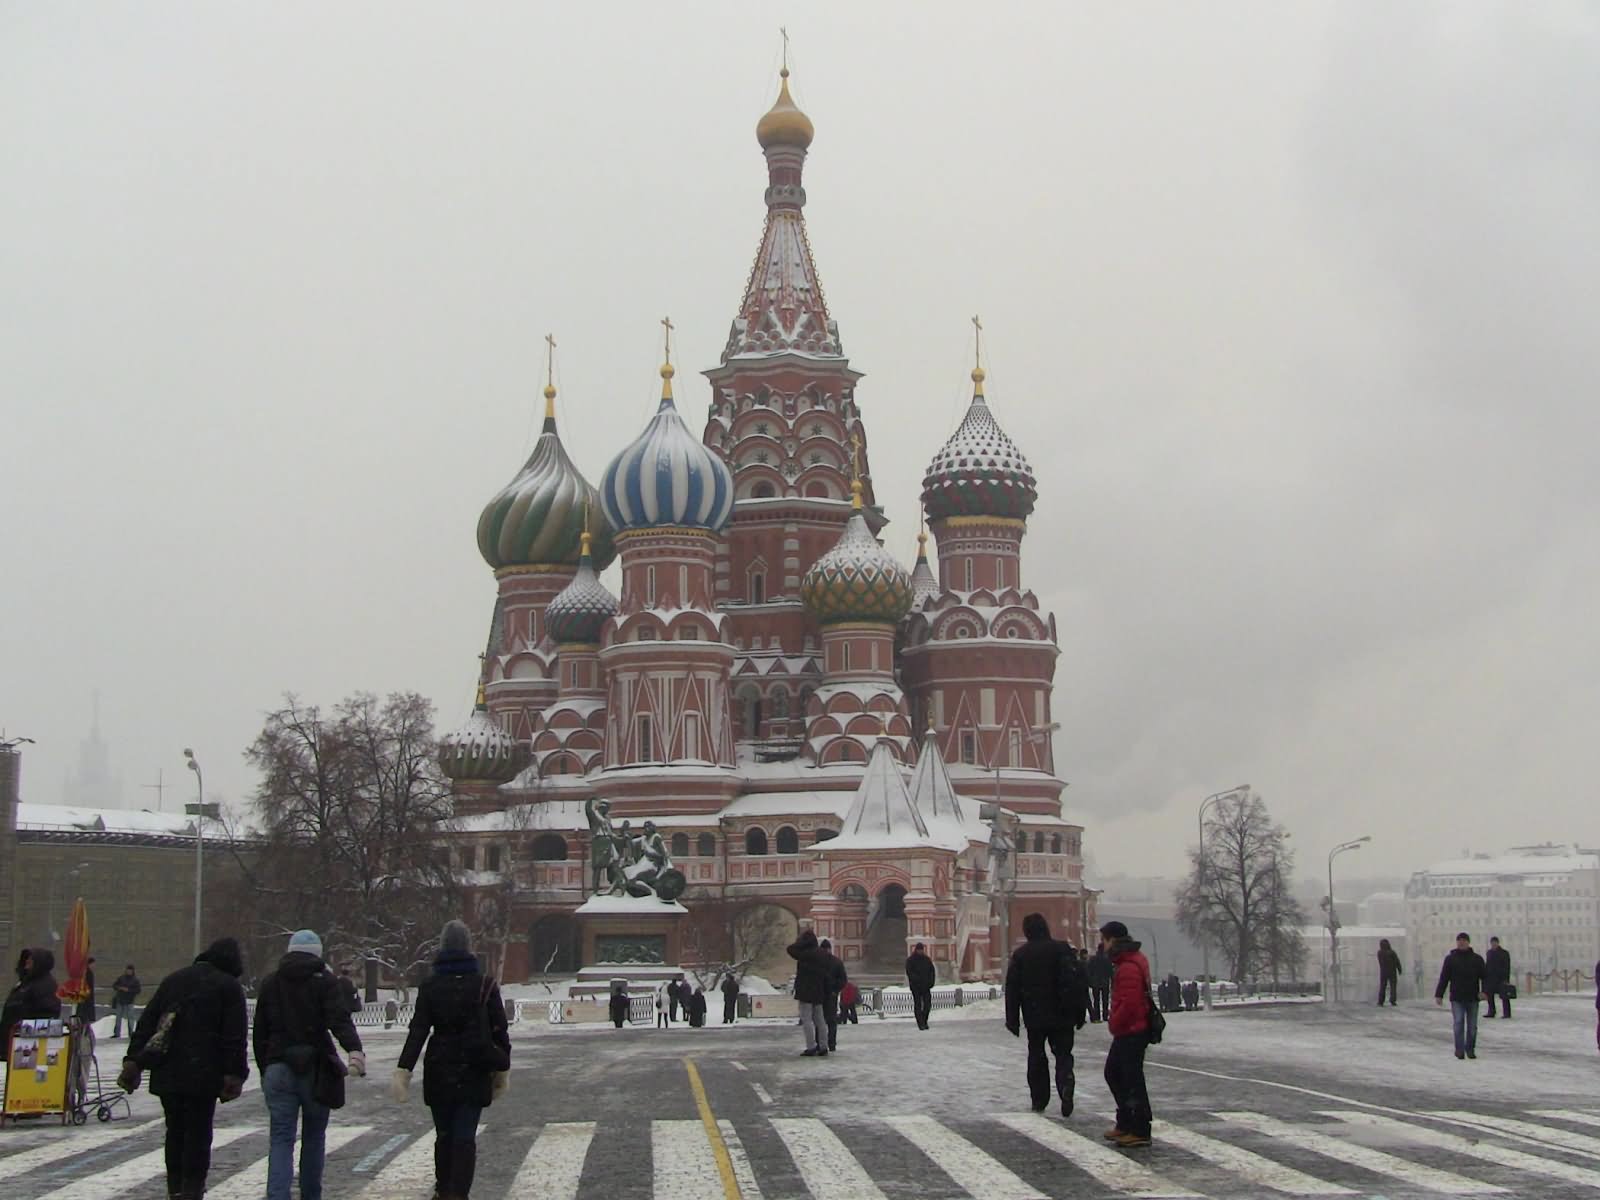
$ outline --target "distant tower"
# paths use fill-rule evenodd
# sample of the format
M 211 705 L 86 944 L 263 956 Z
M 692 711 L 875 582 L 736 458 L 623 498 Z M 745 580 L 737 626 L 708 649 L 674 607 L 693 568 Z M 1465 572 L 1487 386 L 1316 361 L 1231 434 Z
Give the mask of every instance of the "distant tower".
M 646 813 L 670 806 L 676 812 L 710 812 L 732 798 L 737 784 L 727 684 L 735 653 L 723 638 L 723 618 L 715 609 L 713 576 L 719 538 L 733 507 L 732 479 L 724 462 L 691 434 L 673 403 L 670 322 L 665 320 L 669 347 L 658 410 L 643 432 L 609 464 L 601 481 L 601 505 L 616 534 L 622 567 L 622 590 L 618 614 L 605 624 L 599 658 L 608 683 L 605 771 L 595 782 L 596 793 L 611 798 L 617 814 Z
M 116 808 L 122 805 L 122 780 L 113 774 L 110 766 L 109 747 L 102 735 L 100 721 L 100 696 L 97 690 L 92 697 L 92 720 L 90 733 L 79 744 L 78 762 L 64 783 L 62 803 L 87 808 Z
M 527 740 L 533 732 L 535 715 L 556 698 L 555 647 L 544 624 L 544 608 L 572 579 L 579 560 L 585 513 L 600 508 L 598 494 L 573 464 L 557 433 L 552 365 L 544 392 L 546 403 L 543 430 L 522 470 L 485 506 L 476 531 L 480 553 L 495 572 L 499 591 L 487 649 L 486 689 L 489 714 L 519 740 Z M 602 516 L 592 521 L 592 558 L 601 571 L 615 558 L 611 528 Z

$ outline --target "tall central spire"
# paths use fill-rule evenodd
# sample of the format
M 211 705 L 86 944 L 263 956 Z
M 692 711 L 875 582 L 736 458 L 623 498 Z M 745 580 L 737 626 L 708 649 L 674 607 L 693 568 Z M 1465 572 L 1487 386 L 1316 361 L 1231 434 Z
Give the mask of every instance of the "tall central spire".
M 809 246 L 802 213 L 806 198 L 802 182 L 803 165 L 815 131 L 810 118 L 795 104 L 789 90 L 789 72 L 786 64 L 780 72 L 780 91 L 776 102 L 757 124 L 757 137 L 767 161 L 769 180 L 765 195 L 767 216 L 760 247 L 724 352 L 724 360 L 738 356 L 793 352 L 832 357 L 843 356 L 836 324 L 831 320 Z

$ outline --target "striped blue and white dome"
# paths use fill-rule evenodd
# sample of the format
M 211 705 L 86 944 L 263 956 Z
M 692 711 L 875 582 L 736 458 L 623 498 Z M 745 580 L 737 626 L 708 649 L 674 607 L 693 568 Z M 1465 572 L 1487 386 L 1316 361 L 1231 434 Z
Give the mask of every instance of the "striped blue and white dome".
M 733 482 L 731 472 L 720 456 L 694 436 L 674 406 L 671 385 L 673 369 L 669 363 L 661 368 L 663 385 L 660 409 L 639 437 L 608 465 L 600 484 L 601 507 L 613 529 L 677 526 L 722 530 L 730 519 L 733 506 Z

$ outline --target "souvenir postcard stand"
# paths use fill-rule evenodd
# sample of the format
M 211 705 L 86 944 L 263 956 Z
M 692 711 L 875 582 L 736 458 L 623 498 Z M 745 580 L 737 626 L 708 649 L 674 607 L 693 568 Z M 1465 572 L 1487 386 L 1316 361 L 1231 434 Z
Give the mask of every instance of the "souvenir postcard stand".
M 25 1115 L 59 1115 L 65 1124 L 69 1115 L 68 1095 L 73 1056 L 75 1052 L 74 1039 L 63 1020 L 57 1019 L 25 1019 L 15 1024 L 7 1051 L 4 1098 L 0 1118 L 14 1120 Z

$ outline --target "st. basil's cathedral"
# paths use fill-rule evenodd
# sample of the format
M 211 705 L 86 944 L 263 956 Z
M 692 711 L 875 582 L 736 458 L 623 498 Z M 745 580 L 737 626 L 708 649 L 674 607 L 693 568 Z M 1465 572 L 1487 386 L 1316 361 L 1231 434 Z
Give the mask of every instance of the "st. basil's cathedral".
M 561 444 L 553 386 L 547 386 L 544 428 L 525 465 L 483 510 L 476 536 L 499 586 L 473 715 L 440 743 L 458 814 L 452 849 L 463 880 L 504 903 L 506 978 L 640 957 L 640 939 L 614 922 L 584 922 L 597 886 L 586 801 L 608 806 L 612 821 L 652 824 L 687 886 L 681 904 L 722 921 L 722 933 L 676 929 L 658 945 L 663 959 L 776 957 L 799 925 L 811 924 L 856 972 L 896 974 L 910 946 L 924 941 L 943 979 L 992 978 L 1033 910 L 1080 946 L 1095 923 L 1095 893 L 1082 881 L 1081 826 L 1066 818 L 1052 751 L 1052 690 L 1058 649 L 1054 619 L 1024 585 L 1021 548 L 1038 489 L 1030 463 L 998 424 L 976 366 L 970 408 L 926 468 L 920 503 L 938 552 L 935 570 L 922 533 L 917 561 L 908 571 L 877 540 L 886 518 L 874 492 L 857 381 L 819 279 L 805 227 L 802 175 L 814 124 L 792 101 L 785 68 L 777 101 L 756 126 L 768 173 L 762 239 L 719 363 L 708 371 L 710 409 L 698 437 L 676 404 L 669 351 L 657 413 L 591 484 Z M 620 597 L 609 593 L 599 574 L 620 558 Z

